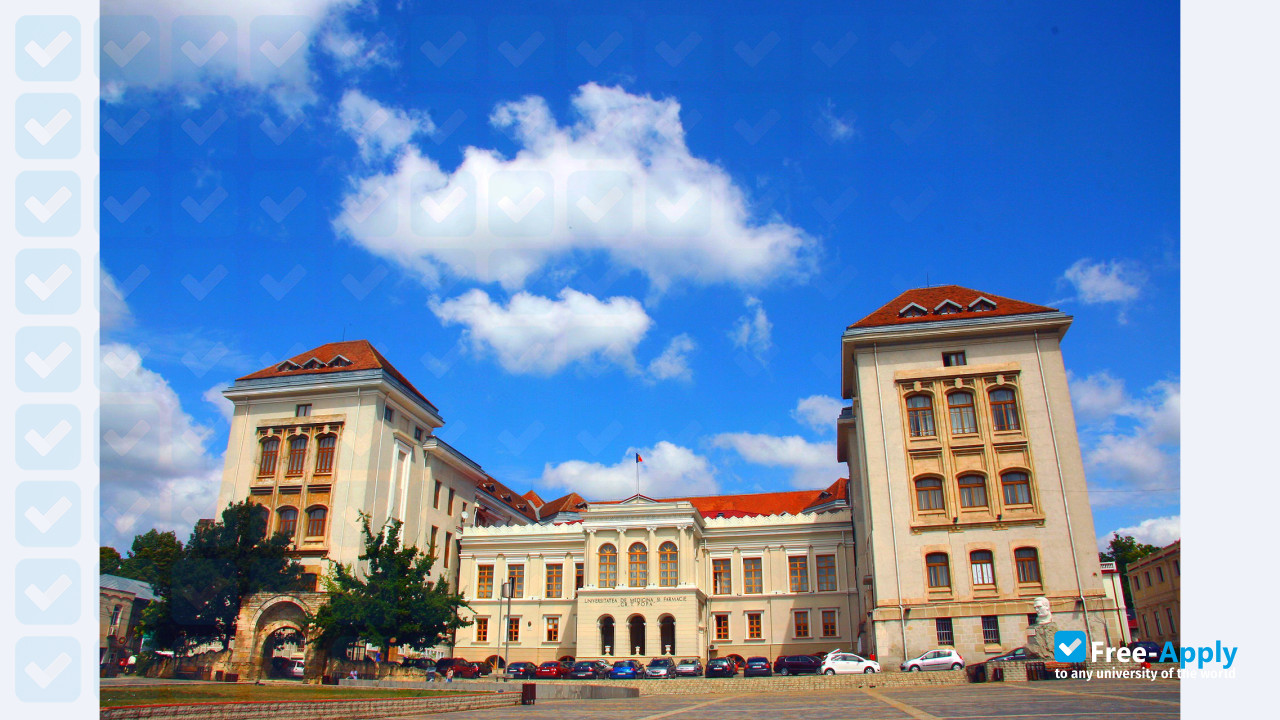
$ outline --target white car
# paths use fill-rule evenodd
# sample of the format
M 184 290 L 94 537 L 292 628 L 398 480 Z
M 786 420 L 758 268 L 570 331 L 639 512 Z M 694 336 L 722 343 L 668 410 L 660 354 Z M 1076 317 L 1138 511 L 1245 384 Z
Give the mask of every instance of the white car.
M 822 664 L 819 672 L 826 675 L 857 673 L 877 673 L 882 670 L 878 662 L 866 659 L 858 655 L 850 653 L 833 653 L 828 655 Z
M 954 670 L 961 669 L 966 665 L 963 657 L 953 649 L 945 648 L 939 648 L 927 652 L 917 657 L 905 661 L 899 666 L 902 671 L 915 672 L 933 670 Z

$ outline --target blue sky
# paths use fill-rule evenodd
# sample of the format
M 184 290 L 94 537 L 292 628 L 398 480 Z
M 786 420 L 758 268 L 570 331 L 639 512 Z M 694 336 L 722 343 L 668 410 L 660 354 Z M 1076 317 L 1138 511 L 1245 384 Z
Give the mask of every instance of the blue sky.
M 439 433 L 513 488 L 614 498 L 632 486 L 631 452 L 645 454 L 645 490 L 653 494 L 746 491 L 825 486 L 843 474 L 833 455 L 841 330 L 909 287 L 951 283 L 1061 308 L 1077 318 L 1065 344 L 1099 536 L 1123 527 L 1152 542 L 1168 543 L 1179 533 L 1179 41 L 1176 5 L 1015 6 L 848 4 L 763 5 L 726 19 L 712 3 L 622 5 L 611 15 L 581 16 L 567 3 L 466 7 L 463 14 L 346 0 L 286 3 L 268 17 L 249 2 L 121 0 L 104 3 L 102 77 L 103 432 L 118 442 L 103 445 L 103 539 L 120 544 L 150 526 L 182 528 L 212 512 L 228 424 L 217 391 L 238 376 L 328 341 L 368 338 L 439 406 L 448 424 Z M 156 433 L 159 443 L 129 445 L 130 434 Z M 129 48 L 143 30 L 155 41 Z

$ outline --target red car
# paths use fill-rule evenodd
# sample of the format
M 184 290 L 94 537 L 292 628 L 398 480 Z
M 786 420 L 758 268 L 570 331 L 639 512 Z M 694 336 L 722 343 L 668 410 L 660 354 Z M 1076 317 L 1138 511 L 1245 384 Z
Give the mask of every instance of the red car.
M 460 658 L 456 658 L 453 662 L 446 670 L 444 674 L 447 674 L 448 670 L 452 670 L 455 678 L 468 679 L 474 679 L 480 676 L 481 670 L 477 663 L 470 662 Z
M 568 676 L 572 668 L 572 664 L 567 662 L 552 661 L 548 661 L 540 664 L 535 672 L 535 677 L 549 679 L 562 679 Z

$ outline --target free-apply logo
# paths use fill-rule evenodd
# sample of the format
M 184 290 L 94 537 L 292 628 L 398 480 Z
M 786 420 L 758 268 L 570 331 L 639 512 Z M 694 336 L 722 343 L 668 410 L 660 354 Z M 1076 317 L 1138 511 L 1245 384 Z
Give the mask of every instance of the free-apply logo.
M 1076 663 L 1085 661 L 1087 644 L 1084 631 L 1057 631 L 1054 635 L 1054 656 L 1056 661 L 1061 662 Z

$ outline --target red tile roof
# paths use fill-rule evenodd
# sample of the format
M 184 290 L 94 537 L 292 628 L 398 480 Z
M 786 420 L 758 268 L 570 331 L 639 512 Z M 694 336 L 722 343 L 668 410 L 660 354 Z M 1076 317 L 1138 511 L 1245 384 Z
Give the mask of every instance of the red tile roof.
M 518 495 L 508 487 L 489 476 L 478 484 L 481 489 L 493 496 L 514 511 L 519 513 L 532 520 L 538 520 L 534 504 L 528 501 L 524 496 Z
M 437 408 L 420 391 L 365 339 L 325 344 L 288 359 L 300 367 L 314 357 L 322 363 L 328 363 L 340 355 L 350 361 L 350 365 L 327 367 L 301 368 L 282 370 L 280 368 L 284 361 L 237 379 L 245 380 L 313 374 L 323 374 L 376 369 L 381 369 L 401 383 L 414 395 L 434 410 Z
M 852 328 L 899 325 L 914 323 L 963 319 L 975 317 L 1007 316 L 1056 311 L 1057 309 L 1008 298 L 955 285 L 945 285 L 908 290 L 866 317 L 848 327 Z M 950 314 L 935 314 L 935 308 L 948 299 L 960 305 L 962 312 Z M 983 312 L 969 311 L 969 306 L 981 296 L 995 304 L 995 309 Z M 915 317 L 903 317 L 899 313 L 912 302 L 926 309 L 927 314 Z
M 521 496 L 527 500 L 535 507 L 539 507 L 545 504 L 545 502 L 535 491 L 531 490 Z
M 548 518 L 560 512 L 571 512 L 576 511 L 578 505 L 586 502 L 578 493 L 570 493 L 569 494 L 543 504 L 539 509 L 539 516 L 543 518 Z
M 847 500 L 847 479 L 840 479 L 824 490 L 806 490 L 765 493 L 669 498 L 655 499 L 661 502 L 685 501 L 690 503 L 705 517 L 715 517 L 722 514 L 726 517 L 760 516 L 786 514 L 797 515 L 807 512 L 812 508 L 837 500 Z M 615 504 L 620 501 L 609 501 L 594 504 Z

